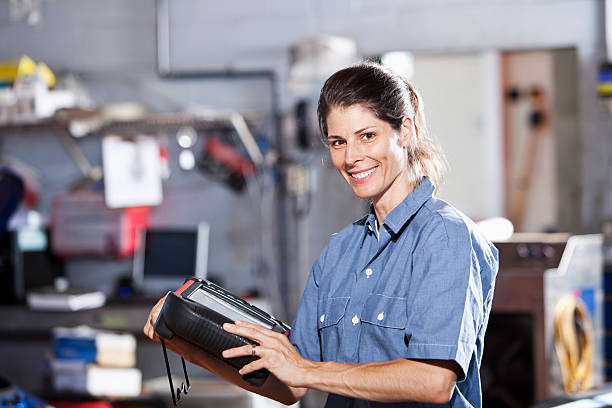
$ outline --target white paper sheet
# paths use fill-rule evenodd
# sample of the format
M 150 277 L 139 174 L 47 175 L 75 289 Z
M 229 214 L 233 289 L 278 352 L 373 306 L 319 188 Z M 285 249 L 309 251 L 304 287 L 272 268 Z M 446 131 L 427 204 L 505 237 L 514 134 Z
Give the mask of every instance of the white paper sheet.
M 105 196 L 106 205 L 111 208 L 142 206 L 155 206 L 160 204 L 163 200 L 159 147 L 156 138 L 152 136 L 142 135 L 127 139 L 120 136 L 111 135 L 103 138 L 102 147 L 104 174 Z

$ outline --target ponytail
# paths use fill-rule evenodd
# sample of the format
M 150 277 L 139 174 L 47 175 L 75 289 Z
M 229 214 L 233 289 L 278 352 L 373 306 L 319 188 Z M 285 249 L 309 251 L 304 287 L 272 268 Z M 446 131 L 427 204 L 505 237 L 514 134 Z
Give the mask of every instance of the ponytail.
M 447 163 L 444 154 L 438 145 L 429 134 L 425 118 L 424 109 L 421 96 L 412 84 L 406 80 L 404 80 L 408 91 L 410 95 L 410 102 L 413 113 L 413 123 L 415 130 L 415 134 L 407 150 L 409 175 L 414 183 L 420 182 L 423 177 L 427 176 L 436 187 L 436 191 L 443 181 L 444 175 L 447 168 Z

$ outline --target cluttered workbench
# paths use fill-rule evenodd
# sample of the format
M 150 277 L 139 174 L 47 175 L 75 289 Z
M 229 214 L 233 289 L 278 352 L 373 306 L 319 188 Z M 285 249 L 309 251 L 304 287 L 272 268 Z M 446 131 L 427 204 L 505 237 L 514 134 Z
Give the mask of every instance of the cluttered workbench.
M 86 401 L 99 408 L 142 407 L 163 408 L 173 406 L 160 346 L 144 336 L 142 329 L 154 300 L 142 299 L 138 301 L 122 302 L 113 302 L 97 309 L 66 312 L 38 311 L 29 309 L 23 305 L 10 305 L 0 307 L 0 376 L 29 394 L 45 401 L 53 401 L 55 406 L 67 408 L 74 407 L 76 402 Z M 142 389 L 137 395 L 112 397 L 98 397 L 54 390 L 51 367 L 54 359 L 54 327 L 73 327 L 78 324 L 99 330 L 133 336 L 136 340 L 134 368 L 142 374 Z M 181 406 L 226 408 L 235 407 L 275 406 L 279 404 L 243 390 L 211 375 L 201 368 L 187 363 L 192 387 L 189 398 L 181 402 Z M 175 375 L 182 375 L 180 357 L 170 352 L 171 367 L 178 369 Z
M 163 366 L 158 349 L 154 343 L 145 340 L 142 329 L 152 303 L 122 305 L 113 303 L 97 309 L 65 312 L 61 311 L 36 311 L 21 305 L 8 305 L 0 308 L 0 362 L 0 376 L 25 389 L 38 395 L 48 395 L 53 393 L 50 378 L 50 364 L 55 358 L 54 353 L 53 330 L 58 327 L 71 328 L 77 326 L 85 326 L 96 329 L 131 335 L 137 342 L 135 349 L 136 367 L 149 378 L 164 374 Z

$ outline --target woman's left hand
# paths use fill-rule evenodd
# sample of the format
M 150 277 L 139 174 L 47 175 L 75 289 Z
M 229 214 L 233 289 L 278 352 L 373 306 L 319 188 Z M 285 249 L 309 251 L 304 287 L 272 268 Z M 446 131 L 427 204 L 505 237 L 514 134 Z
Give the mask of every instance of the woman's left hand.
M 224 324 L 223 328 L 228 332 L 251 339 L 260 345 L 254 346 L 248 345 L 230 349 L 223 351 L 223 357 L 228 358 L 257 355 L 258 359 L 242 367 L 238 372 L 242 375 L 264 368 L 268 370 L 282 382 L 293 387 L 302 387 L 309 368 L 313 367 L 313 362 L 304 358 L 298 353 L 290 342 L 287 336 L 248 322 L 236 321 L 235 324 Z

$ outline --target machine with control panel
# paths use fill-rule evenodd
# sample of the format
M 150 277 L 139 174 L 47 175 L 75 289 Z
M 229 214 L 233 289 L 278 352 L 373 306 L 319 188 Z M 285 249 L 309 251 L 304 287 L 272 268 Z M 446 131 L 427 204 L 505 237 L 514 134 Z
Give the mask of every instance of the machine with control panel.
M 603 330 L 602 237 L 598 235 L 572 236 L 565 234 L 515 234 L 510 240 L 494 243 L 499 251 L 500 265 L 489 324 L 487 331 L 481 374 L 483 386 L 483 406 L 510 407 L 520 407 L 527 406 L 564 393 L 561 366 L 555 348 L 554 330 L 555 310 L 562 298 L 570 296 L 579 300 L 586 308 L 592 324 L 590 342 L 592 362 L 589 375 L 594 386 L 603 384 Z

